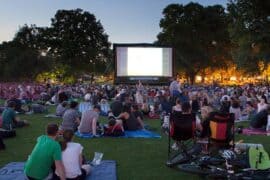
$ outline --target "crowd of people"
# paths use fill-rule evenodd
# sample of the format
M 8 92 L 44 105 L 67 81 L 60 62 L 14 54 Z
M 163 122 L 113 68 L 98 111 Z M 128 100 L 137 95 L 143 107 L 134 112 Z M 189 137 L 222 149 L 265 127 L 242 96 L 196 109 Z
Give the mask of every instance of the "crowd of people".
M 197 127 L 207 137 L 207 118 L 211 112 L 216 111 L 234 114 L 235 122 L 240 121 L 250 121 L 250 128 L 261 129 L 266 129 L 268 114 L 270 114 L 270 107 L 268 104 L 270 96 L 270 87 L 265 85 L 255 85 L 249 84 L 241 86 L 228 87 L 224 86 L 199 86 L 181 85 L 178 81 L 174 80 L 169 86 L 152 86 L 144 85 L 140 82 L 135 85 L 91 85 L 87 84 L 65 85 L 51 85 L 4 83 L 0 84 L 0 98 L 6 100 L 6 105 L 1 108 L 2 130 L 7 131 L 15 130 L 17 128 L 29 125 L 28 121 L 22 121 L 17 117 L 16 113 L 28 113 L 21 107 L 25 104 L 30 104 L 28 111 L 33 111 L 34 104 L 37 104 L 41 106 L 56 105 L 55 116 L 63 118 L 60 126 L 53 124 L 48 125 L 47 130 L 47 135 L 39 137 L 38 141 L 27 162 L 25 171 L 29 179 L 34 178 L 43 178 L 47 176 L 50 168 L 54 163 L 55 175 L 62 180 L 64 177 L 75 178 L 87 175 L 90 171 L 90 167 L 83 165 L 82 151 L 83 147 L 80 144 L 72 142 L 72 138 L 75 132 L 92 134 L 95 138 L 101 135 L 99 129 L 101 126 L 99 120 L 99 116 L 103 116 L 107 117 L 108 121 L 104 128 L 105 135 L 112 136 L 122 136 L 125 130 L 136 130 L 145 129 L 144 118 L 160 118 L 164 121 L 165 116 L 173 112 L 182 113 L 183 117 L 191 114 L 195 114 Z M 62 134 L 64 141 L 59 144 L 55 140 L 59 133 Z M 43 167 L 36 166 L 37 160 L 43 162 Z M 71 161 L 77 162 L 76 167 L 68 165 Z M 78 155 L 71 158 L 70 153 Z M 43 149 L 48 149 L 45 153 Z M 2 137 L 4 133 L 0 133 Z
M 6 106 L 10 108 L 15 105 L 14 110 L 17 112 L 23 112 L 38 109 L 37 102 L 41 105 L 57 105 L 55 115 L 63 118 L 63 122 L 60 129 L 70 129 L 77 130 L 81 123 L 91 122 L 95 128 L 98 120 L 98 115 L 105 116 L 113 116 L 117 121 L 117 125 L 122 119 L 122 125 L 124 129 L 135 130 L 133 129 L 145 128 L 142 120 L 144 115 L 155 118 L 165 113 L 167 114 L 173 111 L 181 111 L 181 107 L 184 102 L 190 102 L 192 113 L 199 113 L 207 108 L 208 111 L 213 110 L 218 110 L 223 112 L 234 113 L 236 121 L 250 120 L 250 125 L 254 128 L 265 128 L 269 109 L 268 102 L 270 95 L 269 86 L 258 86 L 248 85 L 231 87 L 213 86 L 192 86 L 180 85 L 175 79 L 170 86 L 145 86 L 139 82 L 136 86 L 126 85 L 120 85 L 116 86 L 110 85 L 88 85 L 82 84 L 58 86 L 48 85 L 4 83 L 0 84 L 0 98 L 7 100 Z M 32 108 L 23 109 L 23 104 L 32 102 Z M 95 133 L 94 130 L 86 130 L 80 127 L 79 131 Z M 5 117 L 3 122 L 5 130 L 9 126 Z M 17 126 L 21 126 L 20 121 L 13 121 Z M 5 111 L 5 107 L 0 107 L 1 111 Z M 82 99 L 81 103 L 77 99 Z

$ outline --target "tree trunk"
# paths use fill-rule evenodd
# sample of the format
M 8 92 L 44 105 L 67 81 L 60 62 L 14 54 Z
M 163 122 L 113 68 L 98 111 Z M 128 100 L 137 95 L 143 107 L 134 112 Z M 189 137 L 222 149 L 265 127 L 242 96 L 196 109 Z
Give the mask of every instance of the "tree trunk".
M 195 82 L 195 75 L 194 74 L 190 76 L 190 82 L 192 86 Z

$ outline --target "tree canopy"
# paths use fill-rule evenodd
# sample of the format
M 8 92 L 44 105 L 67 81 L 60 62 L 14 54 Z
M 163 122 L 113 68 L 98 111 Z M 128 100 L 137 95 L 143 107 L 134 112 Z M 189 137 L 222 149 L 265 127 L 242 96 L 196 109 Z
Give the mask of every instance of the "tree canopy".
M 233 42 L 234 46 L 232 53 L 233 54 L 233 58 L 238 66 L 250 74 L 258 73 L 261 69 L 260 64 L 261 64 L 266 68 L 270 61 L 270 5 L 270 1 L 266 0 L 230 0 L 228 6 L 228 12 L 230 19 L 229 29 L 231 41 Z
M 95 15 L 81 9 L 77 9 L 73 10 L 58 10 L 55 15 L 51 20 L 51 27 L 38 27 L 35 25 L 25 25 L 20 28 L 12 41 L 3 43 L 0 46 L 0 62 L 4 69 L 1 73 L 2 77 L 9 79 L 9 77 L 34 78 L 39 73 L 49 69 L 54 70 L 57 68 L 65 69 L 69 75 L 77 75 L 86 72 L 91 73 L 95 72 L 96 73 L 104 71 L 107 63 L 111 61 L 110 43 L 101 22 L 96 19 Z M 29 69 L 34 69 L 34 71 L 29 71 Z
M 74 10 L 58 10 L 55 16 L 52 20 L 51 28 L 47 29 L 48 33 L 47 32 L 48 36 L 44 35 L 43 37 L 45 42 L 49 45 L 49 51 L 47 52 L 57 58 L 60 62 L 73 67 L 73 70 L 82 71 L 87 71 L 91 70 L 94 71 L 103 70 L 99 68 L 95 69 L 93 68 L 103 66 L 108 62 L 109 54 L 110 43 L 108 41 L 108 35 L 104 31 L 103 27 L 99 21 L 97 21 L 95 16 L 89 12 L 85 12 L 80 9 Z
M 172 4 L 166 7 L 163 11 L 163 17 L 160 22 L 161 31 L 158 36 L 157 44 L 168 45 L 172 45 L 175 49 L 176 66 L 186 74 L 190 79 L 193 83 L 195 75 L 206 68 L 211 67 L 219 67 L 225 65 L 224 61 L 231 58 L 229 52 L 230 44 L 229 35 L 227 29 L 228 23 L 227 16 L 223 7 L 219 5 L 204 7 L 197 3 L 190 3 L 184 6 L 177 4 Z

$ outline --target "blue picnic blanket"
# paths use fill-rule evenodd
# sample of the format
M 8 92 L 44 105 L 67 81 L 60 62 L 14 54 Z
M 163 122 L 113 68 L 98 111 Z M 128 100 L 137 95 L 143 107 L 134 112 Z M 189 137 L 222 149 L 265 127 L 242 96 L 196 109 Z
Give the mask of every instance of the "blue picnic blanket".
M 137 130 L 135 131 L 125 131 L 125 135 L 123 136 L 117 136 L 120 138 L 160 138 L 162 137 L 158 134 L 154 132 L 147 130 Z M 77 137 L 84 138 L 93 138 L 93 135 L 90 133 L 81 133 L 77 131 L 75 134 Z M 100 136 L 103 137 L 108 137 L 106 136 Z
M 100 165 L 94 166 L 93 165 L 91 173 L 90 175 L 86 177 L 86 180 L 117 180 L 116 161 L 110 160 L 103 160 Z M 24 162 L 11 162 L 0 169 L 0 180 L 23 180 L 27 179 L 24 173 Z

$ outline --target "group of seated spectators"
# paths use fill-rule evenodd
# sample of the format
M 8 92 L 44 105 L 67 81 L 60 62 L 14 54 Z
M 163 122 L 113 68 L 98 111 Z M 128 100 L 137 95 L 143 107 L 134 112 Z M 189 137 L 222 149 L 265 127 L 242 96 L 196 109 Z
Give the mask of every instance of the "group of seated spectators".
M 177 111 L 181 112 L 184 103 L 189 103 L 191 107 L 191 112 L 197 114 L 204 111 L 218 111 L 234 114 L 236 122 L 244 120 L 249 121 L 252 128 L 265 129 L 267 122 L 267 117 L 270 112 L 268 102 L 270 95 L 270 90 L 269 86 L 255 86 L 251 84 L 242 86 L 229 87 L 215 86 L 194 86 L 180 85 L 177 81 L 173 81 L 170 86 L 146 86 L 139 82 L 136 86 L 126 85 L 117 85 L 119 86 L 105 85 L 100 86 L 94 85 L 86 85 L 82 84 L 57 86 L 49 85 L 4 83 L 0 84 L 0 97 L 6 100 L 6 107 L 1 107 L 3 128 L 7 130 L 29 124 L 24 121 L 20 121 L 16 118 L 6 118 L 10 116 L 15 116 L 17 112 L 22 113 L 27 111 L 22 106 L 27 103 L 32 102 L 31 107 L 29 106 L 28 111 L 39 110 L 47 104 L 52 104 L 57 105 L 55 115 L 63 118 L 60 128 L 63 131 L 68 129 L 82 133 L 90 133 L 97 137 L 97 130 L 99 127 L 99 115 L 108 117 L 108 123 L 107 127 L 113 126 L 125 130 L 136 130 L 144 128 L 143 117 L 147 116 L 150 118 L 159 118 L 164 119 L 164 115 Z M 77 98 L 84 99 L 78 104 Z M 35 101 L 34 95 L 39 98 Z M 43 103 L 35 103 L 40 100 Z
M 89 106 L 89 108 L 85 109 L 81 114 L 78 110 L 79 105 L 76 101 L 71 101 L 68 108 L 63 112 L 62 118 L 63 120 L 60 126 L 60 130 L 64 131 L 65 130 L 79 131 L 79 133 L 86 134 L 91 134 L 94 136 L 100 136 L 99 131 L 97 134 L 97 130 L 101 124 L 98 122 L 100 113 L 102 112 L 101 107 L 99 104 Z M 108 125 L 104 128 L 109 128 L 109 126 L 118 127 L 123 130 L 133 130 L 144 129 L 143 116 L 139 109 L 138 104 L 124 104 L 120 103 L 116 113 L 112 111 L 108 111 Z M 63 108 L 62 103 L 56 107 L 57 109 Z M 86 102 L 81 102 L 84 103 Z M 119 111 L 120 108 L 120 113 Z
M 268 103 L 270 96 L 270 86 L 258 86 L 248 85 L 232 87 L 204 86 L 182 86 L 175 80 L 170 86 L 143 86 L 141 82 L 134 86 L 124 85 L 114 86 L 108 85 L 100 86 L 90 85 L 60 86 L 24 84 L 23 85 L 11 84 L 0 84 L 0 98 L 7 100 L 6 107 L 2 108 L 2 112 L 1 117 L 2 121 L 1 126 L 4 131 L 11 131 L 16 128 L 30 125 L 27 121 L 20 120 L 15 112 L 23 112 L 22 105 L 29 102 L 42 101 L 43 105 L 50 104 L 57 105 L 55 115 L 63 119 L 59 127 L 55 124 L 49 124 L 46 131 L 47 135 L 40 136 L 37 141 L 36 145 L 28 159 L 25 168 L 25 172 L 29 179 L 43 179 L 47 177 L 52 167 L 55 176 L 53 177 L 60 179 L 68 178 L 73 179 L 79 179 L 85 177 L 90 171 L 90 166 L 84 164 L 82 153 L 83 148 L 80 144 L 71 142 L 75 132 L 91 134 L 95 137 L 100 136 L 99 129 L 100 128 L 99 115 L 109 118 L 106 126 L 105 124 L 105 134 L 116 136 L 123 135 L 125 130 L 133 131 L 134 130 L 145 129 L 144 116 L 151 118 L 160 118 L 165 122 L 165 117 L 172 113 L 180 113 L 182 120 L 196 118 L 196 128 L 201 131 L 201 137 L 205 137 L 209 136 L 209 117 L 212 111 L 218 111 L 224 113 L 233 113 L 236 122 L 244 120 L 250 122 L 250 128 L 263 129 L 267 126 L 267 119 L 270 114 L 270 107 Z M 62 133 L 63 139 L 60 143 L 55 140 L 59 133 Z M 81 103 L 73 99 L 77 98 L 82 98 Z M 0 133 L 0 148 L 1 146 L 1 137 L 4 133 Z

